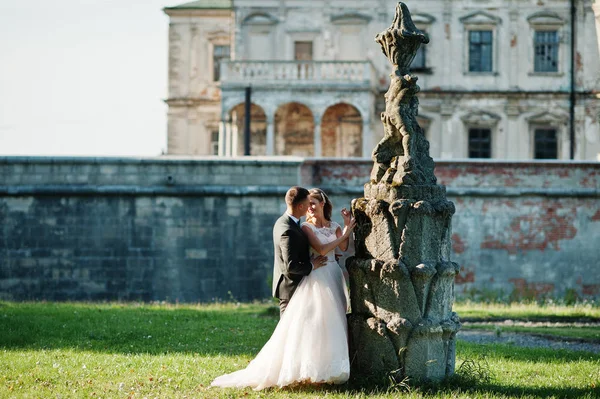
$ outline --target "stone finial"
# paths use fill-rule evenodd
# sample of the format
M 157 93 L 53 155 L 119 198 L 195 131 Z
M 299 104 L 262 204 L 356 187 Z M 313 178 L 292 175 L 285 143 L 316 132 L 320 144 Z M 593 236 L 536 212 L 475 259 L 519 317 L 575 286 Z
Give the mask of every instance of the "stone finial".
M 383 52 L 391 63 L 397 69 L 399 74 L 403 75 L 407 73 L 411 64 L 420 45 L 428 43 L 429 39 L 427 35 L 415 27 L 408 9 L 404 3 L 399 2 L 396 8 L 395 16 L 392 24 L 389 28 L 377 35 L 375 39 L 381 46 Z

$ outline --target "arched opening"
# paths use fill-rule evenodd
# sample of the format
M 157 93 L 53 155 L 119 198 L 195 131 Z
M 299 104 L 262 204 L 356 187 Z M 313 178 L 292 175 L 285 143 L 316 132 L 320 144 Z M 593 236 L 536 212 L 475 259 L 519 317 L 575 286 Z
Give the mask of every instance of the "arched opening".
M 266 136 L 267 122 L 266 115 L 262 107 L 252 103 L 250 110 L 250 155 L 266 155 Z M 245 103 L 240 103 L 231 109 L 229 113 L 229 120 L 231 124 L 232 132 L 234 155 L 244 155 L 244 134 L 245 112 Z
M 314 156 L 314 120 L 313 115 L 308 107 L 300 103 L 292 102 L 280 106 L 275 113 L 275 153 L 278 155 L 291 155 L 307 157 Z
M 325 157 L 358 157 L 362 156 L 362 139 L 363 121 L 359 111 L 354 106 L 344 103 L 339 103 L 327 108 L 323 116 L 321 126 L 321 133 L 322 155 Z

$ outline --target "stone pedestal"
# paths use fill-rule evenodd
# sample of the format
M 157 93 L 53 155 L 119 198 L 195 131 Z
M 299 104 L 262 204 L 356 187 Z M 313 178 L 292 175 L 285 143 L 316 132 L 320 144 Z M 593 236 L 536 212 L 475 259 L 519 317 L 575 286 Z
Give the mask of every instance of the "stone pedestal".
M 393 25 L 376 37 L 394 67 L 390 87 L 386 95 L 386 109 L 381 116 L 385 134 L 372 153 L 374 164 L 370 182 L 364 185 L 364 197 L 353 200 L 352 209 L 358 225 L 355 230 L 355 256 L 346 261 L 350 276 L 352 314 L 349 319 L 351 345 L 352 373 L 354 377 L 393 378 L 438 381 L 454 373 L 455 357 L 455 336 L 460 327 L 458 316 L 452 312 L 454 293 L 454 279 L 460 267 L 450 260 L 451 248 L 451 219 L 455 209 L 453 203 L 447 200 L 445 187 L 436 184 L 433 161 L 429 155 L 429 145 L 416 120 L 418 101 L 415 95 L 419 90 L 416 77 L 408 73 L 408 68 L 420 44 L 429 42 L 427 36 L 414 27 L 408 10 L 403 3 L 399 3 Z

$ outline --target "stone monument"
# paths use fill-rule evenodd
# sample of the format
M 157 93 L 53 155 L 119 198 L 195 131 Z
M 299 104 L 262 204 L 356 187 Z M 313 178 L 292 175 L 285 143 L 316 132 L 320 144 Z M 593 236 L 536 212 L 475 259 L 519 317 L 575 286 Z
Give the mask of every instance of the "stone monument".
M 445 187 L 436 184 L 433 161 L 429 154 L 429 144 L 416 120 L 418 106 L 416 77 L 409 74 L 409 67 L 420 45 L 429 42 L 427 35 L 415 28 L 405 3 L 398 3 L 393 25 L 375 37 L 393 66 L 389 90 L 385 93 L 386 109 L 381 116 L 385 134 L 372 153 L 374 164 L 370 180 L 364 187 L 364 198 L 355 199 L 351 205 L 357 221 L 355 232 L 356 255 L 347 261 L 350 277 L 352 313 L 349 318 L 351 373 L 354 377 L 392 377 L 398 380 L 407 377 L 414 381 L 438 381 L 454 373 L 456 334 L 460 327 L 459 317 L 452 310 L 454 295 L 454 279 L 460 267 L 450 260 L 451 250 L 451 219 L 455 210 L 454 204 L 446 199 Z

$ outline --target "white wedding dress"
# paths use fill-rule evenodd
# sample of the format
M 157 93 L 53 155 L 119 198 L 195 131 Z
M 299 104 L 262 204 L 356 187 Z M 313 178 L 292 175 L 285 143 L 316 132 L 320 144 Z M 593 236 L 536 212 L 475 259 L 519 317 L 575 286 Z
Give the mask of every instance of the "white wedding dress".
M 346 314 L 348 294 L 343 275 L 339 266 L 335 260 L 334 251 L 327 253 L 328 261 L 326 266 L 316 269 L 302 279 L 272 335 L 255 358 L 251 361 L 245 369 L 217 377 L 210 386 L 229 387 L 251 387 L 257 390 L 275 386 L 281 387 L 302 382 L 342 384 L 348 380 L 350 371 Z M 330 242 L 336 239 L 335 231 L 340 225 L 331 221 L 331 227 L 318 228 L 308 223 L 322 243 Z

